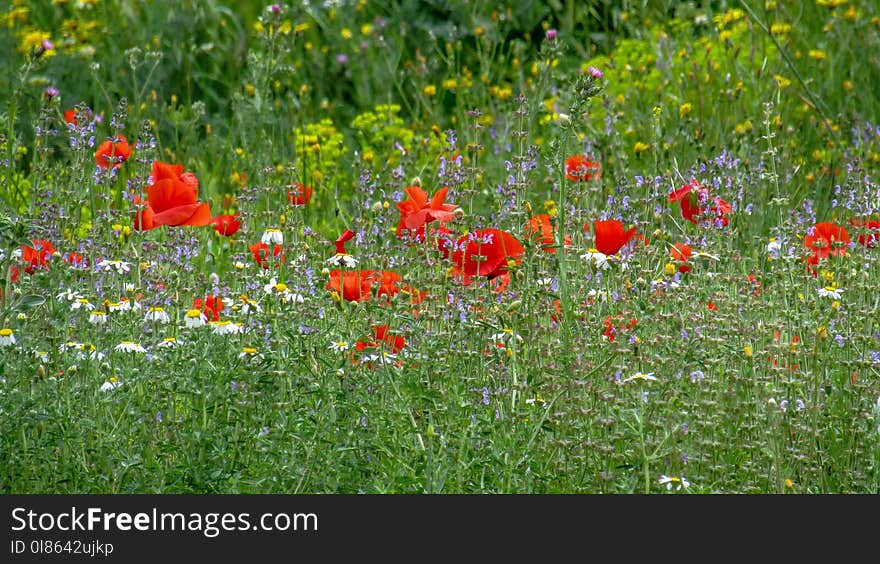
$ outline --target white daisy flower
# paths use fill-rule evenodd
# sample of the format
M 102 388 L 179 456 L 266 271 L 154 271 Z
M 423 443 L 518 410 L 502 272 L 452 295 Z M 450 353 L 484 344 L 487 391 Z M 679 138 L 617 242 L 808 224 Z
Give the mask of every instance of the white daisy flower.
M 518 334 L 514 333 L 512 329 L 504 329 L 502 332 L 496 333 L 490 336 L 490 340 L 494 342 L 499 343 L 505 345 L 515 340 L 518 344 L 523 342 L 523 337 Z
M 120 305 L 120 311 L 141 310 L 143 306 L 139 302 L 130 300 L 126 297 L 122 297 L 119 303 Z
M 402 368 L 397 362 L 397 355 L 386 351 L 382 351 L 380 352 L 363 355 L 360 362 L 363 364 L 378 363 L 384 365 L 390 365 L 396 368 Z
M 77 299 L 71 303 L 71 310 L 75 311 L 83 308 L 89 311 L 95 310 L 95 306 L 86 298 L 82 297 Z
M 256 348 L 248 347 L 244 347 L 237 357 L 240 359 L 246 359 L 252 361 L 260 361 L 263 357 Z
M 328 348 L 332 351 L 337 352 L 344 352 L 350 348 L 350 344 L 346 341 L 343 341 L 335 341 L 330 344 Z
M 286 288 L 286 284 L 280 284 L 277 282 L 277 278 L 273 276 L 270 279 L 268 283 L 263 286 L 264 293 L 270 294 L 274 292 L 277 286 L 281 286 Z
M 213 327 L 213 332 L 220 335 L 237 334 L 243 333 L 244 330 L 242 325 L 231 321 L 216 321 L 209 324 Z
M 603 270 L 609 268 L 609 256 L 594 249 L 592 249 L 580 257 L 580 258 L 595 266 L 598 269 Z
M 103 383 L 100 387 L 100 391 L 110 391 L 119 387 L 122 386 L 122 382 L 120 382 L 116 377 L 112 377 Z
M 200 327 L 206 325 L 208 322 L 207 316 L 203 312 L 198 309 L 191 309 L 187 311 L 184 320 L 184 324 L 186 328 L 191 328 Z
M 841 299 L 841 292 L 843 292 L 843 288 L 839 288 L 832 284 L 818 289 L 818 295 L 821 297 L 829 297 L 835 300 Z
M 131 263 L 125 261 L 101 259 L 96 266 L 103 271 L 115 271 L 119 274 L 125 274 L 129 272 L 131 268 Z
M 39 360 L 42 362 L 49 362 L 50 359 L 49 354 L 47 351 L 33 351 L 34 356 Z
M 657 381 L 659 378 L 655 377 L 653 372 L 645 373 L 637 372 L 633 375 L 623 379 L 621 383 L 624 383 L 635 380 L 646 381 Z
M 237 305 L 232 307 L 233 310 L 239 310 L 242 314 L 247 315 L 253 311 L 254 312 L 258 313 L 262 311 L 261 307 L 257 301 L 251 299 L 244 295 L 241 295 L 241 302 Z
M 677 490 L 681 490 L 683 488 L 687 488 L 690 486 L 690 482 L 683 476 L 679 477 L 663 475 L 661 475 L 658 481 L 660 485 L 666 485 L 668 491 L 674 488 Z
M 81 360 L 87 359 L 92 360 L 103 360 L 106 356 L 104 353 L 97 351 L 95 345 L 88 343 L 84 343 L 80 344 L 77 344 L 77 358 Z
M 149 308 L 147 313 L 144 319 L 148 322 L 154 322 L 161 323 L 165 324 L 170 322 L 170 317 L 163 307 L 158 306 L 154 306 Z
M 2 328 L 0 331 L 0 347 L 6 347 L 14 345 L 17 341 L 14 334 L 12 329 L 8 328 Z
M 281 230 L 276 228 L 267 228 L 264 232 L 261 238 L 261 242 L 264 244 L 269 245 L 273 244 L 278 245 L 283 245 L 284 239 L 283 234 Z
M 92 311 L 89 317 L 89 322 L 95 325 L 102 325 L 106 324 L 107 320 L 107 316 L 106 312 Z
M 357 266 L 358 262 L 354 257 L 348 254 L 344 253 L 338 253 L 333 256 L 329 258 L 326 262 L 334 266 L 341 267 L 349 268 L 353 268 Z
M 609 295 L 607 291 L 601 290 L 592 289 L 587 292 L 587 298 L 595 300 L 607 301 Z
M 146 353 L 146 349 L 138 343 L 131 341 L 121 341 L 115 348 L 116 351 L 125 352 L 131 352 Z
M 175 337 L 166 337 L 160 342 L 155 345 L 158 348 L 175 348 L 184 343 Z
M 69 288 L 56 295 L 56 299 L 59 301 L 63 301 L 72 302 L 79 299 L 83 298 L 84 296 L 78 292 L 75 292 L 73 289 Z
M 302 304 L 306 300 L 302 294 L 296 293 L 288 290 L 281 295 L 282 300 L 286 303 L 297 303 Z

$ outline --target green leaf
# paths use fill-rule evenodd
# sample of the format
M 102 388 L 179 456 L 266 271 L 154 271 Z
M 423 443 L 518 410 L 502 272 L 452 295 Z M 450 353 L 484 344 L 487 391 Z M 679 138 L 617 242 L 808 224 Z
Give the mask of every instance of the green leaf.
M 22 297 L 15 303 L 14 309 L 21 311 L 33 309 L 42 305 L 46 302 L 45 297 L 37 295 L 27 295 Z

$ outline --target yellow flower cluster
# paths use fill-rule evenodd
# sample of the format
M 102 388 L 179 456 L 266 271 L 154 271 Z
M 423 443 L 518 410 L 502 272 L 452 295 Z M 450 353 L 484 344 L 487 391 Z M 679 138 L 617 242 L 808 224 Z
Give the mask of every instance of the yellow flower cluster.
M 396 160 L 401 151 L 410 151 L 416 133 L 407 126 L 400 116 L 401 106 L 397 104 L 385 104 L 376 106 L 373 110 L 359 114 L 352 122 L 352 127 L 359 132 L 364 154 L 370 152 L 381 155 L 387 155 L 389 164 Z
M 333 123 L 328 117 L 316 123 L 306 124 L 301 128 L 296 128 L 293 135 L 293 141 L 300 168 L 306 173 L 318 179 L 331 170 L 335 170 L 335 166 L 346 151 L 343 134 L 337 130 Z

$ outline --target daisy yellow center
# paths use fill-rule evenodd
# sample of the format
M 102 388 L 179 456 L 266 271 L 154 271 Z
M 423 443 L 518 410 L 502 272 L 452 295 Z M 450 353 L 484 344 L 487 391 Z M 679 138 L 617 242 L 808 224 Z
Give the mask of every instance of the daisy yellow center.
M 274 289 L 279 292 L 283 292 L 287 290 L 288 288 L 286 284 L 281 283 L 274 285 Z
M 201 316 L 201 311 L 197 309 L 191 309 L 187 311 L 186 316 L 186 317 L 191 318 L 196 318 Z
M 3 328 L 1 329 L 0 330 L 0 336 L 4 337 L 8 337 L 12 335 L 13 333 L 12 329 L 8 328 Z
M 162 307 L 152 307 L 148 310 L 151 312 L 164 312 L 164 308 Z
M 254 355 L 258 352 L 256 348 L 246 347 L 245 346 L 242 350 L 243 353 L 250 355 Z

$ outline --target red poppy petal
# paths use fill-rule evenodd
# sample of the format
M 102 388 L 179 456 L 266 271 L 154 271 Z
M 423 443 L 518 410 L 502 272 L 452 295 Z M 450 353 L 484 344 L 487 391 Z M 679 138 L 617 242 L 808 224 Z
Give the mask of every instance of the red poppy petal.
M 410 186 L 405 188 L 405 192 L 418 209 L 425 207 L 428 203 L 427 193 L 419 186 Z
M 174 207 L 160 213 L 156 213 L 153 219 L 155 225 L 160 225 L 179 226 L 186 225 L 195 226 L 206 225 L 211 223 L 210 207 L 204 203 L 193 203 Z
M 693 187 L 690 185 L 685 185 L 678 189 L 672 191 L 669 195 L 668 202 L 675 202 L 679 201 L 692 191 Z
M 157 214 L 178 206 L 197 203 L 197 198 L 192 189 L 182 182 L 172 179 L 164 179 L 148 187 L 148 200 L 149 204 Z

